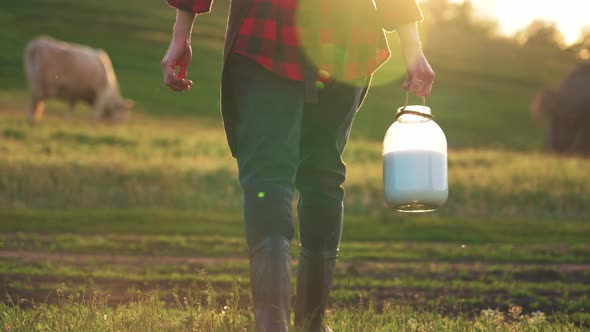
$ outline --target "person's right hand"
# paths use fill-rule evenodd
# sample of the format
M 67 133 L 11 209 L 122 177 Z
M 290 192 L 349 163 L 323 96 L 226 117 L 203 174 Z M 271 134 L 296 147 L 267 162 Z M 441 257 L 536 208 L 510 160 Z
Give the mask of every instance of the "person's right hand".
M 404 92 L 411 92 L 417 96 L 427 97 L 430 94 L 435 77 L 435 73 L 428 62 L 422 50 L 418 29 L 416 23 L 409 23 L 398 27 L 397 31 L 400 41 L 407 70 L 407 76 L 403 86 Z
M 161 62 L 164 78 L 164 83 L 173 90 L 180 92 L 190 89 L 193 82 L 187 79 L 187 70 L 192 58 L 192 50 L 189 40 L 182 38 L 173 38 L 169 47 L 164 57 Z M 175 70 L 178 66 L 178 72 Z
M 433 84 L 435 78 L 435 74 L 420 47 L 406 47 L 403 51 L 407 69 L 407 76 L 402 88 L 406 92 L 411 92 L 415 95 L 424 97 L 428 96 L 431 92 Z

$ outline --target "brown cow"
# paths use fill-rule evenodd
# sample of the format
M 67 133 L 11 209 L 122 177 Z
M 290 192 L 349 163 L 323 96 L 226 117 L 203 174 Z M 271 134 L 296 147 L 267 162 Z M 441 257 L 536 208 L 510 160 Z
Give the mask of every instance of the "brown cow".
M 109 57 L 105 51 L 81 45 L 72 44 L 60 41 L 47 37 L 40 37 L 29 42 L 26 48 L 24 58 L 26 75 L 31 93 L 30 121 L 34 123 L 41 120 L 44 109 L 44 100 L 55 97 L 68 101 L 70 114 L 73 112 L 76 102 L 82 100 L 93 106 L 93 122 L 100 120 L 109 120 L 115 122 L 125 121 L 128 117 L 128 112 L 134 105 L 133 101 L 122 98 L 120 94 L 116 77 Z
M 545 89 L 537 94 L 533 103 L 533 112 L 536 117 L 546 121 L 548 126 L 547 149 L 558 153 L 590 155 L 590 61 L 580 64 L 556 86 Z

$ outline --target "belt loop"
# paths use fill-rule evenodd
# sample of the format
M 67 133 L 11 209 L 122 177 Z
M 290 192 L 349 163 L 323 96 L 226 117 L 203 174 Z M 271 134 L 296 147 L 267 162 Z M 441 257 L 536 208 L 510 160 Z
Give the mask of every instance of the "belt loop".
M 314 69 L 316 68 L 306 61 L 304 65 L 304 85 L 305 93 L 304 97 L 306 103 L 311 104 L 318 104 L 319 94 L 318 89 L 315 83 L 317 76 L 317 71 Z

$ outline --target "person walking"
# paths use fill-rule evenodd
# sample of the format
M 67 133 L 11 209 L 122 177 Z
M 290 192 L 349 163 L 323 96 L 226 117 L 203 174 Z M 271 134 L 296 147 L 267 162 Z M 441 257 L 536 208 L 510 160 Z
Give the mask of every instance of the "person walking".
M 367 93 L 372 73 L 391 56 L 384 32 L 397 30 L 408 73 L 402 88 L 419 96 L 428 96 L 434 80 L 434 73 L 422 51 L 417 25 L 422 19 L 422 13 L 415 0 L 232 0 L 230 6 L 223 58 L 221 97 L 221 110 L 230 151 L 237 161 L 239 181 L 243 192 L 243 215 L 246 240 L 249 251 L 251 287 L 257 331 L 288 331 L 290 324 L 291 298 L 291 269 L 290 242 L 294 236 L 293 201 L 298 190 L 297 212 L 299 220 L 300 253 L 295 298 L 295 326 L 299 331 L 331 331 L 324 321 L 334 274 L 343 221 L 343 204 L 346 169 L 342 157 L 355 115 Z M 171 43 L 161 63 L 165 84 L 177 92 L 189 90 L 194 83 L 186 77 L 192 57 L 191 34 L 196 16 L 210 11 L 213 0 L 167 0 L 168 4 L 177 9 Z

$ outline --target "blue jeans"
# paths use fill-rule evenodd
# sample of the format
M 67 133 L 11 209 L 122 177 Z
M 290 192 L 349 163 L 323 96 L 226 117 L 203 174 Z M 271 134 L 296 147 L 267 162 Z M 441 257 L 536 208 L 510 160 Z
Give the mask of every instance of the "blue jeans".
M 302 246 L 312 251 L 337 249 L 341 239 L 344 190 L 342 186 L 346 175 L 346 167 L 341 157 L 347 142 L 353 120 L 367 92 L 369 79 L 360 87 L 333 82 L 327 84 L 320 90 L 318 104 L 305 103 L 303 83 L 285 79 L 265 69 L 246 57 L 231 53 L 227 61 L 224 76 L 224 99 L 234 105 L 234 123 L 228 136 L 236 141 L 230 142 L 238 163 L 240 184 L 243 190 L 243 206 L 245 230 L 248 246 L 252 248 L 267 236 L 280 234 L 290 240 L 294 237 L 293 204 L 296 189 L 299 193 L 298 209 L 300 238 Z

